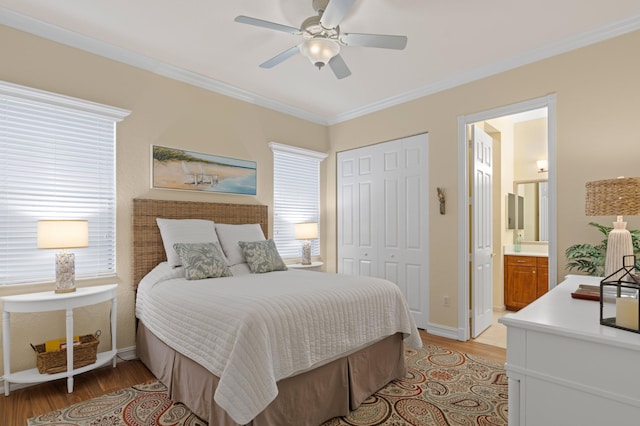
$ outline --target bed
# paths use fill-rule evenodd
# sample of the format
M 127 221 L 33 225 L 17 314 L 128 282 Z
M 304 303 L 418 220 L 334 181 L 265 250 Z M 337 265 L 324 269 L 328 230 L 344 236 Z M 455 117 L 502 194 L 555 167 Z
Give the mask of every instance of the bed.
M 405 374 L 404 344 L 419 348 L 421 343 L 415 324 L 397 288 L 383 280 L 289 269 L 251 274 L 242 272 L 245 264 L 233 265 L 234 276 L 185 281 L 186 266 L 175 268 L 167 257 L 157 219 L 170 220 L 197 219 L 216 223 L 221 248 L 230 247 L 228 238 L 237 231 L 256 227 L 265 238 L 268 234 L 267 206 L 244 204 L 231 204 L 135 199 L 133 205 L 133 276 L 136 289 L 137 345 L 138 356 L 154 375 L 167 386 L 172 399 L 183 403 L 211 425 L 235 426 L 245 424 L 256 426 L 308 425 L 316 426 L 333 417 L 346 415 L 382 386 Z M 234 253 L 227 253 L 226 264 L 232 264 Z

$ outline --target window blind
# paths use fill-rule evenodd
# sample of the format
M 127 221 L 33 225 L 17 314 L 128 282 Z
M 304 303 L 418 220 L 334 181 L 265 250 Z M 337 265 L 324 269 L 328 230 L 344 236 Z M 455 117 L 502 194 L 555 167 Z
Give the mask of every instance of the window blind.
M 116 271 L 115 230 L 115 125 L 129 112 L 97 104 L 0 82 L 0 285 L 55 281 L 55 250 L 37 249 L 37 221 L 45 219 L 88 219 L 89 229 L 89 244 L 87 248 L 70 249 L 75 254 L 76 278 L 88 278 L 114 275 Z
M 320 163 L 327 155 L 323 153 L 275 143 L 269 143 L 274 155 L 274 171 L 273 222 L 274 234 L 273 238 L 280 254 L 284 258 L 295 258 L 301 256 L 301 248 L 302 242 L 295 238 L 294 224 L 304 222 L 320 222 Z M 320 239 L 311 241 L 311 252 L 312 256 L 320 255 Z

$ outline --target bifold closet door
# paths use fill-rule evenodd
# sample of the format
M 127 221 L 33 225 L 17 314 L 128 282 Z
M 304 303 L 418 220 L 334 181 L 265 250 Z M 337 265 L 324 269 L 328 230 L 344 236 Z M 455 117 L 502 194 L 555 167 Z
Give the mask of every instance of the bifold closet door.
M 381 277 L 396 283 L 403 292 L 418 323 L 425 329 L 427 323 L 428 289 L 428 176 L 427 161 L 428 137 L 424 134 L 338 153 L 338 272 L 349 274 Z
M 377 265 L 378 260 L 377 251 L 377 235 L 373 228 L 379 219 L 374 204 L 374 189 L 376 185 L 374 172 L 379 166 L 374 166 L 374 161 L 380 161 L 374 149 L 357 149 L 349 151 L 338 153 L 338 272 L 353 275 L 378 276 Z

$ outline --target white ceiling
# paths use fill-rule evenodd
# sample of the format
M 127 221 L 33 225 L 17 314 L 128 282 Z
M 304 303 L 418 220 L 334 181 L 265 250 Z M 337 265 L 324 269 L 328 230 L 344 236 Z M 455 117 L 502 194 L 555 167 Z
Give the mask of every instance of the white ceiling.
M 358 47 L 343 47 L 340 53 L 352 72 L 351 76 L 338 81 L 328 67 L 319 71 L 304 57 L 298 54 L 271 69 L 259 69 L 259 64 L 300 42 L 301 37 L 233 22 L 236 16 L 245 15 L 299 28 L 304 19 L 315 14 L 308 0 L 0 0 L 0 23 L 90 51 L 158 73 L 322 124 L 332 124 L 445 89 L 640 28 L 640 0 L 357 0 L 340 25 L 343 32 L 407 35 L 408 43 L 405 51 Z

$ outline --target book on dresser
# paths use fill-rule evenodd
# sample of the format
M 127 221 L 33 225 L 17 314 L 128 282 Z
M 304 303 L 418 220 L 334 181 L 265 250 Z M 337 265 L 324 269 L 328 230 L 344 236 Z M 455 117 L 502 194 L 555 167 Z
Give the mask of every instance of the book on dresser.
M 600 286 L 580 284 L 578 288 L 570 294 L 572 298 L 599 301 L 600 299 Z
M 600 285 L 594 285 L 580 284 L 576 290 L 570 294 L 572 298 L 589 300 L 600 301 Z M 616 297 L 620 297 L 616 293 L 615 288 L 605 288 L 604 301 L 607 302 L 615 302 Z M 627 294 L 632 295 L 632 293 L 626 289 L 621 289 L 621 294 Z

